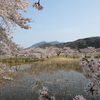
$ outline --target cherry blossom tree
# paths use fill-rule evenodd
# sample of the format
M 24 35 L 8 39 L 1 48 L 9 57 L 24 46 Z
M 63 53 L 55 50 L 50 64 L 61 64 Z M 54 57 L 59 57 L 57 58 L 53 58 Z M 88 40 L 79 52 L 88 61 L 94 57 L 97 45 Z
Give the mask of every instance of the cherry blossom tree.
M 87 53 L 96 53 L 96 51 L 95 47 L 86 47 L 88 48 L 80 49 L 79 51 L 80 53 L 84 53 L 85 57 Z
M 96 52 L 96 51 L 95 47 L 86 47 L 88 48 L 80 49 L 81 54 L 82 53 L 92 53 Z
M 98 56 L 100 60 L 100 48 L 97 48 L 96 51 L 98 55 Z
M 73 50 L 69 47 L 65 47 L 64 46 L 63 51 L 66 56 L 67 57 L 69 53 L 73 53 L 75 51 Z
M 62 50 L 63 49 L 59 48 L 54 49 L 57 51 L 55 51 L 58 57 L 59 57 L 62 51 Z
M 5 43 L 9 46 L 7 47 L 11 47 L 9 48 L 13 50 L 10 51 L 15 51 L 13 52 L 17 51 L 16 47 L 17 45 L 13 42 L 12 41 L 10 37 L 9 38 L 10 33 L 13 33 L 13 30 L 16 29 L 17 26 L 21 26 L 20 27 L 25 29 L 29 29 L 31 27 L 27 24 L 31 22 L 32 22 L 31 18 L 24 17 L 20 11 L 21 9 L 23 12 L 27 12 L 26 8 L 30 5 L 29 1 L 28 3 L 27 0 L 0 0 L 0 43 L 4 42 Z M 43 8 L 40 4 L 40 0 L 38 0 L 38 2 L 33 3 L 33 4 L 32 6 L 37 9 L 40 10 L 44 9 Z

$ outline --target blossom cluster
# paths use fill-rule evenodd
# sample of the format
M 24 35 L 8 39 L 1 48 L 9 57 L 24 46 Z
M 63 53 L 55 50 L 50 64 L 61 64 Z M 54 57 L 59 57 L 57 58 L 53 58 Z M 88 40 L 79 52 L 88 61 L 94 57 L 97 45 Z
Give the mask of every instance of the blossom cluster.
M 81 95 L 76 95 L 74 99 L 73 97 L 73 100 L 87 100 Z
M 42 91 L 40 88 L 38 95 L 39 93 L 39 100 L 56 100 L 54 96 L 49 97 L 48 95 L 48 91 L 47 87 L 43 87 Z M 73 100 L 87 100 L 81 95 L 76 95 L 74 99 L 73 97 Z
M 40 88 L 39 93 L 39 100 L 55 100 L 55 97 L 51 96 L 53 97 L 49 97 L 48 94 L 48 89 L 45 87 L 43 87 L 42 91 Z
M 84 89 L 84 90 L 87 94 L 90 93 L 90 95 L 94 97 L 99 95 L 100 94 L 100 90 L 93 82 L 89 82 L 85 88 Z
M 37 9 L 40 10 L 44 9 L 43 8 L 40 4 L 39 2 L 34 2 L 32 6 Z
M 93 96 L 94 97 L 100 95 L 100 79 L 99 81 L 100 77 L 100 65 L 99 61 L 92 56 L 92 57 L 88 59 L 84 56 L 80 57 L 80 64 L 82 67 L 84 76 L 88 79 L 90 79 L 90 81 L 85 88 L 86 89 L 84 89 L 87 94 L 90 93 L 92 97 Z
M 26 9 L 27 6 L 28 8 L 29 4 L 29 3 L 25 1 L 27 0 L 5 0 L 7 1 L 3 0 L 0 0 L 0 5 L 1 3 L 0 8 L 0 16 L 2 19 L 1 21 L 0 19 L 0 23 L 2 27 L 6 30 L 9 30 L 10 32 L 11 25 L 16 26 L 16 24 L 23 28 L 27 29 L 28 27 L 29 26 L 25 24 L 28 22 L 30 22 L 30 19 L 28 18 L 23 17 L 21 13 L 17 12 L 20 10 L 23 10 L 24 12 L 28 11 Z

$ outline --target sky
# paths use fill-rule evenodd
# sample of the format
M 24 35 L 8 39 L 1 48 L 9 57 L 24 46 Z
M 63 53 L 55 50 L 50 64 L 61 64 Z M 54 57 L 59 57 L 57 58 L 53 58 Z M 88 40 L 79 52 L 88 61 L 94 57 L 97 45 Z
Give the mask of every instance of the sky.
M 22 12 L 23 16 L 30 18 L 35 22 L 31 23 L 27 23 L 29 24 L 31 28 L 27 30 L 26 29 L 22 29 L 19 27 L 17 27 L 17 28 L 11 36 L 13 36 L 13 40 L 16 44 L 20 44 L 22 46 L 26 48 L 31 46 L 36 43 L 43 41 L 52 42 L 50 41 L 68 42 L 74 41 L 78 39 L 82 39 L 84 38 L 91 37 L 100 36 L 100 0 L 40 0 L 40 4 L 44 7 L 44 9 L 40 11 L 30 6 L 27 9 L 28 12 L 26 13 Z M 37 2 L 37 0 L 26 0 L 32 4 L 35 2 Z

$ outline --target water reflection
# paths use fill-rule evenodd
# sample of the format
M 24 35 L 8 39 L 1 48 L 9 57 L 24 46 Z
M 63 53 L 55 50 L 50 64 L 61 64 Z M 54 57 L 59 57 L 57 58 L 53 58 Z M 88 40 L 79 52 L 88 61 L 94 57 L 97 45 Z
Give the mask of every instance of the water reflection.
M 0 100 L 38 100 L 38 95 L 37 91 L 43 87 L 41 86 L 45 86 L 48 87 L 49 91 L 49 95 L 57 97 L 56 98 L 56 100 L 71 100 L 74 96 L 79 94 L 84 96 L 87 100 L 92 100 L 92 97 L 86 95 L 84 91 L 83 92 L 84 87 L 88 81 L 83 75 L 80 66 L 71 65 L 67 65 L 53 64 L 35 63 L 31 64 L 26 64 L 14 66 L 10 67 L 15 71 L 13 72 L 0 73 L 1 76 L 1 74 L 7 77 L 12 77 L 13 79 L 14 80 L 0 79 Z M 100 97 L 99 97 L 94 100 L 100 100 Z

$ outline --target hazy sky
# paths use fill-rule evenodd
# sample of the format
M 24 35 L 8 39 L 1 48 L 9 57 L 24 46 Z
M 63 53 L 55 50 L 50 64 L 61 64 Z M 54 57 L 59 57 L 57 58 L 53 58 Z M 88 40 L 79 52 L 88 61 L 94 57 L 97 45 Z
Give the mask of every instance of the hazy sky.
M 95 36 L 100 36 L 100 0 L 41 0 L 41 5 L 45 8 L 41 11 L 38 11 L 38 10 L 31 7 L 31 6 L 27 9 L 28 11 L 27 13 L 23 13 L 24 16 L 31 18 L 36 22 L 32 23 L 28 23 L 31 27 L 31 29 L 26 30 L 18 27 L 14 32 L 12 35 L 13 37 L 13 41 L 20 45 L 24 47 L 29 47 L 34 44 L 38 42 L 45 41 L 49 42 L 52 41 L 67 42 L 74 41 L 78 39 L 83 38 Z M 28 1 L 32 4 L 34 2 L 38 0 L 26 0 Z

